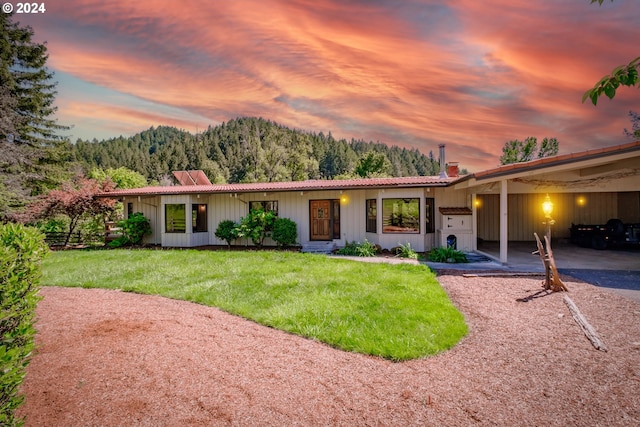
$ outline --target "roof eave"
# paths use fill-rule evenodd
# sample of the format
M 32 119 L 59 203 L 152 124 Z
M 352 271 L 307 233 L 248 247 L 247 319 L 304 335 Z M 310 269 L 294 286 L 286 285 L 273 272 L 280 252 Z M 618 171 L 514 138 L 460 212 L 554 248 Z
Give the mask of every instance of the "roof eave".
M 456 181 L 447 180 L 440 182 L 404 183 L 377 184 L 347 185 L 329 185 L 322 187 L 311 187 L 302 185 L 288 188 L 248 188 L 244 189 L 240 188 L 211 188 L 211 186 L 187 186 L 165 187 L 148 187 L 137 189 L 115 191 L 97 194 L 97 197 L 106 198 L 112 198 L 146 196 L 173 195 L 210 194 L 244 193 L 281 192 L 314 191 L 349 190 L 356 190 L 400 188 L 416 188 L 439 187 L 445 187 Z

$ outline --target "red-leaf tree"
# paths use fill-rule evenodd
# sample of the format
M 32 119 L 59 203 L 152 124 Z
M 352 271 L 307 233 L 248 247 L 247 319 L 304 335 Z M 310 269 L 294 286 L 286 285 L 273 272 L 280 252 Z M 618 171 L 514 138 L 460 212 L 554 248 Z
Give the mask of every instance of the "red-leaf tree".
M 43 219 L 52 218 L 59 214 L 67 216 L 70 220 L 68 233 L 65 242 L 66 246 L 69 242 L 70 238 L 82 218 L 88 216 L 103 215 L 113 212 L 116 201 L 112 199 L 95 197 L 99 193 L 112 191 L 115 185 L 109 179 L 101 183 L 95 180 L 82 177 L 78 177 L 72 181 L 64 183 L 60 189 L 53 190 L 42 196 L 28 206 L 22 214 L 16 217 L 19 221 L 28 223 Z

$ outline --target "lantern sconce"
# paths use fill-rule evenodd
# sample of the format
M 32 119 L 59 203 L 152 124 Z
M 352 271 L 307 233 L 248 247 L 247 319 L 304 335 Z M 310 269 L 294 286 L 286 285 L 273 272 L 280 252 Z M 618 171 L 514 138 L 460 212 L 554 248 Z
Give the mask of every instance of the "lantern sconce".
M 548 194 L 547 194 L 543 203 L 542 202 L 542 207 L 545 218 L 547 221 L 553 221 L 551 217 L 552 212 L 553 214 L 554 205 L 550 198 Z
M 551 244 L 551 226 L 555 224 L 555 220 L 551 216 L 553 212 L 554 205 L 550 198 L 548 194 L 547 194 L 542 204 L 542 209 L 546 220 L 542 223 L 546 226 L 545 234 L 549 245 Z

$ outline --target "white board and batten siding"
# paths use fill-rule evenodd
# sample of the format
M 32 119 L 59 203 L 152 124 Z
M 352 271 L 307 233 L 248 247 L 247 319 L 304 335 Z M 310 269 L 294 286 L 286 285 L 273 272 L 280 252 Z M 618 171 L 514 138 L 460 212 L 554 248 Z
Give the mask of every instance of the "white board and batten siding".
M 152 230 L 152 234 L 144 238 L 144 244 L 156 244 L 168 247 L 194 247 L 208 244 L 209 238 L 210 226 L 207 232 L 193 232 L 191 221 L 191 204 L 207 204 L 209 210 L 208 214 L 210 218 L 210 212 L 211 206 L 208 195 L 201 195 L 199 199 L 197 195 L 166 195 L 162 196 L 123 197 L 123 202 L 125 206 L 125 212 L 127 212 L 129 203 L 133 203 L 132 212 L 139 212 L 149 219 Z M 185 204 L 185 209 L 186 229 L 184 233 L 174 233 L 166 232 L 165 227 L 165 206 L 168 204 Z
M 151 235 L 145 236 L 143 242 L 147 244 L 157 245 L 161 244 L 161 233 L 162 229 L 159 220 L 160 216 L 159 212 L 160 208 L 160 196 L 137 196 L 133 197 L 124 197 L 122 201 L 124 205 L 125 216 L 128 211 L 128 204 L 132 202 L 132 213 L 140 212 L 148 219 L 149 219 L 152 230 Z
M 134 203 L 133 212 L 140 212 L 150 219 L 153 233 L 145 238 L 145 243 L 158 244 L 168 247 L 191 247 L 207 245 L 227 245 L 215 236 L 215 231 L 222 220 L 232 220 L 237 222 L 249 213 L 249 203 L 255 201 L 278 201 L 278 217 L 292 219 L 297 224 L 298 244 L 310 243 L 310 201 L 315 200 L 340 200 L 340 238 L 333 240 L 337 246 L 344 246 L 347 242 L 356 241 L 361 242 L 365 239 L 386 249 L 409 243 L 414 250 L 422 252 L 437 246 L 436 233 L 426 233 L 426 198 L 433 198 L 435 202 L 434 212 L 435 230 L 441 227 L 442 221 L 438 212 L 438 206 L 466 206 L 469 198 L 461 192 L 452 194 L 444 189 L 434 188 L 406 188 L 396 189 L 321 190 L 317 191 L 235 193 L 190 195 L 170 195 L 147 197 L 133 197 L 123 201 Z M 420 200 L 420 233 L 383 233 L 382 201 L 389 198 L 416 198 Z M 165 231 L 165 207 L 169 204 L 185 204 L 186 229 L 184 233 L 171 233 Z M 191 221 L 191 204 L 207 204 L 207 232 L 193 233 Z M 366 199 L 376 199 L 378 205 L 377 228 L 376 233 L 366 233 Z M 265 245 L 271 246 L 276 244 L 270 239 L 266 239 Z M 242 240 L 235 243 L 251 245 L 253 243 Z
M 167 195 L 162 197 L 159 226 L 161 227 L 162 245 L 164 247 L 189 247 L 194 246 L 191 244 L 190 221 L 190 211 L 189 206 L 191 202 L 191 195 Z M 187 232 L 183 233 L 178 233 L 166 232 L 165 228 L 166 220 L 165 216 L 166 212 L 166 206 L 171 204 L 184 204 L 186 209 L 185 214 Z
M 384 249 L 390 249 L 402 245 L 409 244 L 415 250 L 421 252 L 425 251 L 425 190 L 422 188 L 408 188 L 406 189 L 385 189 L 377 190 L 377 244 Z M 383 199 L 396 199 L 415 198 L 419 199 L 419 214 L 420 218 L 419 233 L 387 233 L 383 232 Z M 360 219 L 364 227 L 365 217 L 364 203 Z
M 445 215 L 440 212 L 440 208 L 467 208 L 472 211 L 472 195 L 466 191 L 453 191 L 449 189 L 438 188 L 432 191 L 435 195 L 436 208 L 435 209 L 435 223 L 436 231 L 434 247 L 447 247 L 449 236 L 454 236 L 456 240 L 456 249 L 464 251 L 471 251 L 476 249 L 476 223 L 473 215 Z
M 249 202 L 260 201 L 278 201 L 278 217 L 291 219 L 297 224 L 298 240 L 299 245 L 310 242 L 310 229 L 309 208 L 311 200 L 340 200 L 340 208 L 341 238 L 333 240 L 340 246 L 347 241 L 363 240 L 365 225 L 365 206 L 363 190 L 328 190 L 324 191 L 283 192 L 216 194 L 210 196 L 210 223 L 209 244 L 216 245 L 223 245 L 227 243 L 215 237 L 215 231 L 221 221 L 228 220 L 238 221 L 249 213 Z M 276 245 L 271 239 L 267 239 L 264 245 Z M 237 242 L 241 244 L 252 244 L 249 242 Z

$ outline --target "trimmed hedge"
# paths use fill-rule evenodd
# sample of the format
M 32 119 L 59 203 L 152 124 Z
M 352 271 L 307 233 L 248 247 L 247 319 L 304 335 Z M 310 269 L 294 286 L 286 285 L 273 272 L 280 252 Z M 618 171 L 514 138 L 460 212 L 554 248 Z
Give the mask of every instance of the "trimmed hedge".
M 281 247 L 285 247 L 290 246 L 296 244 L 297 238 L 297 227 L 296 223 L 292 220 L 287 218 L 277 218 L 274 223 L 272 237 L 275 242 Z
M 34 329 L 35 311 L 38 300 L 39 281 L 41 273 L 40 262 L 49 252 L 42 233 L 35 229 L 16 224 L 0 224 L 0 426 L 19 426 L 25 423 L 23 419 L 15 417 L 14 413 L 25 398 L 19 394 L 19 388 L 23 381 L 34 345 L 35 327 Z

